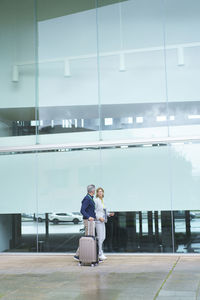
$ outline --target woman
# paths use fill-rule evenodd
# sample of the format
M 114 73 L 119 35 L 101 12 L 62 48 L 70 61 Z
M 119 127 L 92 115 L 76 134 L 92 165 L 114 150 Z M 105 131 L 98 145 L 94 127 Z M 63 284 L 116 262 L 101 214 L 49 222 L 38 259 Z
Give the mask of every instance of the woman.
M 114 213 L 109 213 L 107 212 L 103 198 L 104 198 L 104 192 L 103 188 L 99 187 L 96 191 L 95 207 L 96 219 L 96 229 L 99 247 L 99 258 L 100 260 L 104 260 L 107 258 L 103 253 L 102 246 L 105 239 L 106 235 L 105 223 L 107 222 L 107 217 L 114 216 Z

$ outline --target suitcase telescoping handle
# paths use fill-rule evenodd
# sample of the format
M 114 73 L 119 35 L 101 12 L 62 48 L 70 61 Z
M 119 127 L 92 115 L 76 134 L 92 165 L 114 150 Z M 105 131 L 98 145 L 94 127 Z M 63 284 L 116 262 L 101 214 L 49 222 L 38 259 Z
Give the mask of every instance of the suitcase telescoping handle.
M 88 219 L 88 235 L 93 236 L 95 236 L 95 221 L 89 221 Z

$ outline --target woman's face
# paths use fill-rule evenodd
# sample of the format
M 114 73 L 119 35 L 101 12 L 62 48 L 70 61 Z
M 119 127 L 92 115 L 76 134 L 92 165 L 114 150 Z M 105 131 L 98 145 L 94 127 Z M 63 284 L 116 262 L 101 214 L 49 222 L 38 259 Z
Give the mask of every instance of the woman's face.
M 98 191 L 98 197 L 101 198 L 103 197 L 103 192 L 100 188 Z

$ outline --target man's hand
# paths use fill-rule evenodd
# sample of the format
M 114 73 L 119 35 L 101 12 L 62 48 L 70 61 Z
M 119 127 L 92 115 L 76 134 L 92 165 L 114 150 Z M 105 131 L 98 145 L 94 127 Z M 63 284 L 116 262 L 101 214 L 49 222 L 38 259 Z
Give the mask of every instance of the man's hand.
M 110 216 L 114 216 L 116 214 L 113 212 L 108 215 Z
M 90 221 L 94 221 L 94 218 L 93 217 L 89 217 L 88 220 Z
M 100 221 L 103 222 L 105 221 L 103 217 L 99 218 Z

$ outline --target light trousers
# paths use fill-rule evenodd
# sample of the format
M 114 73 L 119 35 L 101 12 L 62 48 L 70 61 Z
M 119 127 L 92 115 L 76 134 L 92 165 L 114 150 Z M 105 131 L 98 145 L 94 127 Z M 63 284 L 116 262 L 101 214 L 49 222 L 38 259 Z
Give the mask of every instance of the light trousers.
M 106 231 L 105 224 L 104 222 L 97 221 L 96 224 L 96 231 L 98 240 L 99 250 L 99 256 L 103 255 L 103 248 L 102 250 L 104 240 L 105 240 L 106 235 Z

